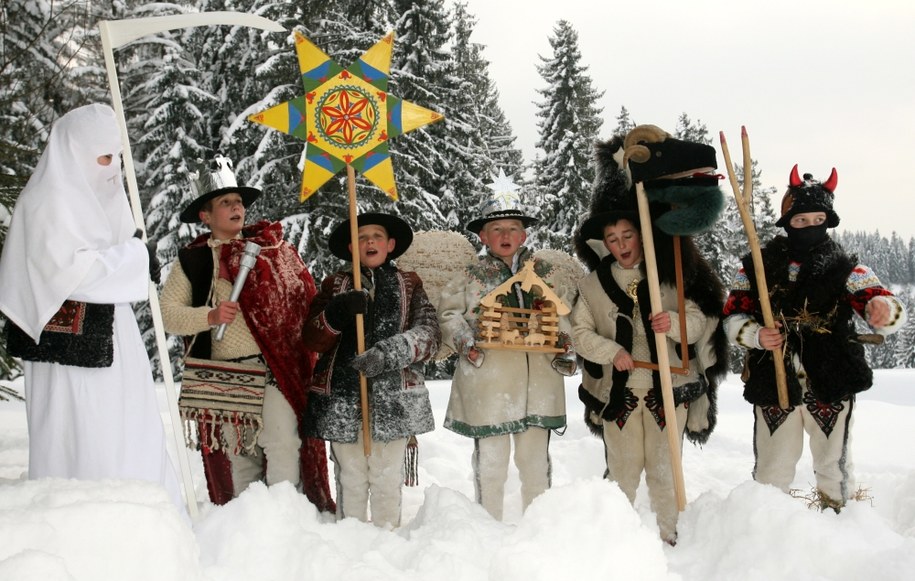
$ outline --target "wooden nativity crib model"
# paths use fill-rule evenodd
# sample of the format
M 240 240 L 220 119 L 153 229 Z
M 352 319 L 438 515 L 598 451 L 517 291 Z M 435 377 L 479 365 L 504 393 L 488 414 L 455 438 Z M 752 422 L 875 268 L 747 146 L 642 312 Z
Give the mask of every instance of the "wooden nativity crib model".
M 476 346 L 488 349 L 510 349 L 537 352 L 547 352 L 558 353 L 564 350 L 558 346 L 559 340 L 559 317 L 569 314 L 570 309 L 534 271 L 534 262 L 528 259 L 519 272 L 507 280 L 481 299 L 481 310 Z M 526 291 L 534 295 L 533 308 L 521 308 L 505 306 L 505 298 L 517 283 Z

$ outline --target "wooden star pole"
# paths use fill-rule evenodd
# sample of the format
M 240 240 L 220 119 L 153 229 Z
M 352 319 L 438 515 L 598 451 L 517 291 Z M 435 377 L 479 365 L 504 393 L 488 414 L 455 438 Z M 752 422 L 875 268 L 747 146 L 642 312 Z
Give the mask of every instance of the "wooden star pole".
M 356 195 L 355 170 L 352 165 L 347 164 L 347 185 L 349 201 L 349 210 L 351 249 L 353 272 L 353 285 L 356 290 L 362 290 L 361 275 L 361 260 L 359 251 L 357 199 Z M 371 438 L 370 409 L 368 395 L 367 378 L 361 370 L 359 374 L 360 392 L 360 403 L 362 419 L 363 441 L 364 455 L 367 457 L 371 455 Z M 358 313 L 355 319 L 357 339 L 357 355 L 365 352 L 364 314 Z

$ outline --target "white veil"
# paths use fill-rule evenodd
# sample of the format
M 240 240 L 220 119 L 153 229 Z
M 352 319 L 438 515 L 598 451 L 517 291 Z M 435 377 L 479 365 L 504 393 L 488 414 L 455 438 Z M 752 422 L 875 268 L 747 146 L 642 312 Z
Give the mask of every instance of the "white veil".
M 44 326 L 84 278 L 100 251 L 128 240 L 136 229 L 123 185 L 119 155 L 122 149 L 120 134 L 114 111 L 107 105 L 94 104 L 75 109 L 62 116 L 52 127 L 49 140 L 34 172 L 17 200 L 0 263 L 0 310 L 37 342 Z M 99 165 L 97 157 L 110 154 L 115 157 L 109 166 Z

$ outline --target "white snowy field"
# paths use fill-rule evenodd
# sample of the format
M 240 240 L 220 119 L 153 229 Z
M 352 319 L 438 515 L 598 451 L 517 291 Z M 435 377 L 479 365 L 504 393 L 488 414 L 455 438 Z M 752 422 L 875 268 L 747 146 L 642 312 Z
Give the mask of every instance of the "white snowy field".
M 202 513 L 191 527 L 155 485 L 121 481 L 25 480 L 28 451 L 24 403 L 0 401 L 0 581 L 284 580 L 381 580 L 453 581 L 612 578 L 647 580 L 887 580 L 915 578 L 915 371 L 877 371 L 875 387 L 859 398 L 853 444 L 858 483 L 868 489 L 869 501 L 853 503 L 839 514 L 808 509 L 804 501 L 752 482 L 751 407 L 742 400 L 736 377 L 720 389 L 718 428 L 703 450 L 686 443 L 683 457 L 688 504 L 680 519 L 678 544 L 671 548 L 660 541 L 643 485 L 633 509 L 616 486 L 603 480 L 602 443 L 587 432 L 576 396 L 578 376 L 567 381 L 569 429 L 552 440 L 553 488 L 536 500 L 522 517 L 516 473 L 510 472 L 505 523 L 494 522 L 473 500 L 470 464 L 471 442 L 440 428 L 420 438 L 420 487 L 405 489 L 404 524 L 399 530 L 382 530 L 350 519 L 336 524 L 329 515 L 321 515 L 289 485 L 255 486 L 224 507 L 209 504 L 199 458 L 190 450 L 191 465 Z M 443 417 L 450 384 L 443 381 L 430 383 L 438 425 Z M 806 449 L 794 485 L 808 491 L 814 480 Z M 22 380 L 8 384 L 22 392 Z M 164 391 L 160 385 L 160 401 L 164 413 Z

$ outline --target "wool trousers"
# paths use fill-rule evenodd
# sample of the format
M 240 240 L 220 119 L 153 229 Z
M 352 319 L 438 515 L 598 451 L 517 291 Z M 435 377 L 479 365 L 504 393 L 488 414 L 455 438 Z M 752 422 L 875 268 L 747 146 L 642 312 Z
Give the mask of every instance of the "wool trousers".
M 537 427 L 528 427 L 525 431 L 521 432 L 476 439 L 472 460 L 476 499 L 495 519 L 501 520 L 503 515 L 504 493 L 512 444 L 514 442 L 514 461 L 519 473 L 521 483 L 522 511 L 526 509 L 535 498 L 551 486 L 551 463 L 548 450 L 551 430 Z
M 372 440 L 371 455 L 366 458 L 363 445 L 363 433 L 360 429 L 356 443 L 331 442 L 331 458 L 334 463 L 337 488 L 337 519 L 352 517 L 368 523 L 368 512 L 370 504 L 372 523 L 380 527 L 388 526 L 400 527 L 402 503 L 402 488 L 404 484 L 404 457 L 408 439 L 403 438 L 385 442 Z
M 832 500 L 842 505 L 854 494 L 856 486 L 850 445 L 853 420 L 854 396 L 832 404 L 816 401 L 808 392 L 805 380 L 801 378 L 803 389 L 803 403 L 788 409 L 784 416 L 778 416 L 780 423 L 773 421 L 772 412 L 766 414 L 767 408 L 755 406 L 754 446 L 755 462 L 753 477 L 758 482 L 773 485 L 788 493 L 795 476 L 796 466 L 802 454 L 805 431 L 808 435 L 817 489 Z
M 298 421 L 292 408 L 278 387 L 272 374 L 268 372 L 262 412 L 263 428 L 258 437 L 253 452 L 245 455 L 232 453 L 237 447 L 238 434 L 225 425 L 223 431 L 228 446 L 227 449 L 232 471 L 234 493 L 236 497 L 253 482 L 263 479 L 269 485 L 284 481 L 288 481 L 297 487 L 300 482 L 300 453 L 301 441 L 298 431 Z
M 650 389 L 632 389 L 633 394 L 638 398 L 638 403 L 621 428 L 616 422 L 603 421 L 603 431 L 607 468 L 607 479 L 616 482 L 630 501 L 634 503 L 643 470 L 645 475 L 651 507 L 655 514 L 662 538 L 673 541 L 676 537 L 676 528 L 679 512 L 674 491 L 674 485 L 670 457 L 670 449 L 666 429 L 661 429 L 646 402 Z M 677 424 L 680 431 L 679 441 L 681 448 L 687 413 L 686 407 L 682 404 L 676 407 Z

